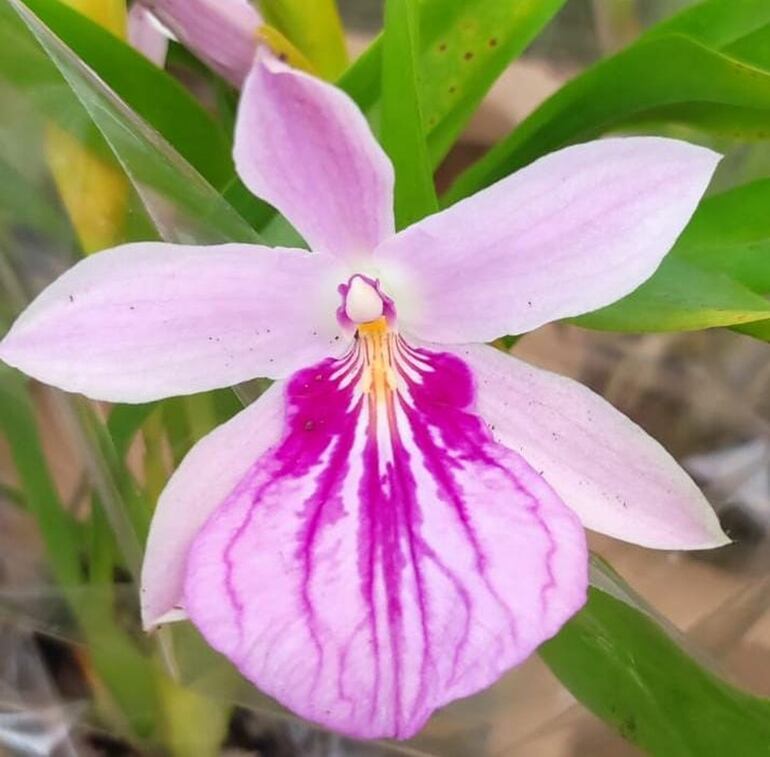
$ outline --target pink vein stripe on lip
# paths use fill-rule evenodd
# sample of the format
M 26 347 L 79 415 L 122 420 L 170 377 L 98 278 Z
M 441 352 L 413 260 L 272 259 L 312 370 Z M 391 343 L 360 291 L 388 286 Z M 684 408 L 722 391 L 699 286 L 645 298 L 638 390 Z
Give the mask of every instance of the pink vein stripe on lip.
M 294 375 L 287 387 L 287 430 L 283 441 L 258 460 L 200 532 L 189 553 L 185 589 L 186 610 L 208 641 L 232 660 L 249 680 L 302 716 L 356 737 L 408 737 L 418 730 L 438 706 L 486 687 L 555 632 L 585 601 L 587 562 L 583 531 L 576 518 L 520 456 L 493 442 L 485 426 L 471 411 L 475 388 L 468 368 L 457 356 L 412 348 L 392 334 L 384 351 L 397 379 L 396 391 L 363 392 L 361 379 L 373 354 L 361 339 L 342 360 L 326 360 Z

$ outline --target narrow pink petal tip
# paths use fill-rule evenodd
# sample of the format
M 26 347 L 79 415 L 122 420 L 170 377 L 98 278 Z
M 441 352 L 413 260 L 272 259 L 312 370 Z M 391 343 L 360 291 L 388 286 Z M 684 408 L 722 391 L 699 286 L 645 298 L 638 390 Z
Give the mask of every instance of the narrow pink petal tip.
M 339 297 L 335 288 L 344 277 L 335 259 L 302 251 L 233 244 L 201 247 L 135 242 L 83 259 L 44 290 L 15 322 L 2 344 L 2 359 L 38 380 L 97 399 L 121 402 L 140 402 L 228 386 L 259 376 L 279 378 L 290 374 L 301 365 L 337 351 L 340 328 L 335 313 Z
M 184 608 L 209 643 L 229 657 L 249 680 L 299 715 L 358 738 L 408 738 L 418 731 L 436 708 L 488 686 L 557 631 L 586 601 L 587 557 L 583 528 L 543 479 L 517 454 L 493 442 L 481 421 L 470 413 L 474 388 L 467 366 L 454 356 L 413 348 L 392 334 L 383 341 L 362 337 L 344 359 L 328 360 L 298 373 L 287 384 L 288 430 L 282 441 L 255 462 L 196 536 L 188 555 L 184 594 Z M 384 360 L 399 381 L 395 390 L 379 381 Z
M 577 513 L 585 527 L 648 548 L 679 550 L 711 549 L 730 543 L 708 501 L 686 472 L 659 443 L 600 396 L 578 382 L 531 366 L 486 345 L 467 345 L 452 350 L 471 366 L 477 381 L 477 410 L 499 442 L 521 454 L 553 487 L 569 507 Z
M 720 156 L 711 150 L 682 141 L 655 137 L 624 137 L 574 145 L 545 156 L 481 192 L 423 220 L 385 241 L 375 253 L 384 283 L 390 287 L 399 304 L 401 326 L 427 340 L 444 343 L 488 342 L 507 334 L 521 334 L 552 321 L 598 309 L 630 293 L 653 274 L 690 219 L 710 181 Z

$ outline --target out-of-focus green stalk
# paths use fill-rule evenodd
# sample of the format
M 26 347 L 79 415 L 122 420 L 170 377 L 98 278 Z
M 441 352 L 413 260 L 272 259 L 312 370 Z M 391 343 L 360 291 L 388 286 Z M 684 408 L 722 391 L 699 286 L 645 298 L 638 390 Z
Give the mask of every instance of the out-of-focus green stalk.
M 593 0 L 593 11 L 597 36 L 602 50 L 606 54 L 614 53 L 632 42 L 640 34 L 642 27 L 638 17 L 636 0 Z
M 156 503 L 169 476 L 169 471 L 166 462 L 166 455 L 165 434 L 162 417 L 157 413 L 150 416 L 146 421 L 143 428 L 144 450 L 143 462 L 144 476 L 144 490 L 147 503 Z
M 211 757 L 219 754 L 222 742 L 227 730 L 229 719 L 229 707 L 201 696 L 197 692 L 184 688 L 170 678 L 163 676 L 158 679 L 160 694 L 165 713 L 164 743 L 175 757 Z
M 94 669 L 89 679 L 97 695 L 97 705 L 123 735 L 135 740 L 149 737 L 154 729 L 155 708 L 153 704 L 155 689 L 148 674 L 147 660 L 133 646 L 132 642 L 113 621 L 111 593 L 83 593 L 85 581 L 81 564 L 82 550 L 78 527 L 61 502 L 42 449 L 33 407 L 24 378 L 9 368 L 0 367 L 0 430 L 8 441 L 24 494 L 26 504 L 37 523 L 45 545 L 51 571 L 84 635 L 88 657 L 80 659 L 86 670 Z M 102 555 L 97 569 L 101 579 L 112 570 L 106 566 L 112 561 Z
M 184 403 L 190 425 L 191 439 L 197 441 L 207 434 L 219 424 L 220 420 L 218 419 L 212 396 L 208 394 L 184 397 Z
M 24 380 L 17 372 L 0 364 L 0 431 L 8 441 L 12 458 L 19 477 L 27 507 L 37 522 L 50 560 L 50 566 L 56 580 L 62 586 L 76 586 L 82 582 L 83 576 L 79 558 L 79 543 L 76 523 L 64 508 L 49 472 L 38 433 L 34 411 Z
M 162 670 L 163 654 L 156 659 L 132 646 L 100 634 L 92 640 L 100 645 L 99 651 L 105 648 L 111 649 L 111 655 L 93 654 L 94 669 L 104 679 L 103 665 L 107 666 L 106 675 L 118 675 L 119 667 L 112 658 L 119 654 L 123 661 L 137 669 L 123 672 L 126 692 L 133 698 L 123 701 L 141 729 L 136 731 L 144 739 L 150 735 L 176 757 L 212 757 L 217 754 L 229 719 L 229 706 L 206 698 L 179 685 L 174 679 L 176 671 L 167 666 Z M 72 431 L 87 458 L 95 489 L 120 548 L 122 559 L 138 583 L 141 550 L 139 543 L 146 539 L 151 507 L 157 494 L 144 488 L 138 489 L 123 460 L 118 457 L 106 427 L 83 399 L 71 409 L 71 422 L 78 424 Z M 154 454 L 163 454 L 165 439 L 162 414 L 150 413 L 145 424 L 145 444 L 148 437 L 157 448 Z M 116 622 L 107 607 L 93 608 L 92 620 L 98 632 Z M 153 721 L 145 723 L 142 718 L 147 716 L 147 708 L 142 706 L 139 696 L 147 697 L 150 686 L 153 705 Z M 158 489 L 165 485 L 166 467 L 158 463 L 157 480 L 150 485 Z M 113 626 L 119 637 L 122 632 Z
M 142 547 L 149 527 L 150 514 L 146 503 L 135 488 L 132 479 L 114 453 L 114 449 L 104 425 L 97 418 L 90 404 L 85 399 L 65 397 L 57 394 L 54 398 L 58 405 L 59 414 L 67 425 L 67 431 L 76 444 L 85 463 L 91 483 L 106 516 L 127 569 L 134 579 L 138 581 L 143 551 Z

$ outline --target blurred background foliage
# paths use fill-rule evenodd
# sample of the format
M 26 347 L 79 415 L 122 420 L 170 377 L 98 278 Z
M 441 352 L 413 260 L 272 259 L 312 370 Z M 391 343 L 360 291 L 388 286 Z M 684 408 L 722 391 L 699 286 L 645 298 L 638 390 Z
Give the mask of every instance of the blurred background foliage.
M 729 651 L 766 615 L 770 586 L 765 561 L 770 482 L 754 480 L 768 469 L 767 347 L 770 331 L 770 4 L 763 0 L 440 0 L 332 1 L 262 0 L 265 21 L 322 76 L 337 81 L 362 107 L 397 168 L 396 207 L 400 227 L 478 190 L 551 150 L 608 133 L 650 133 L 688 138 L 726 154 L 711 193 L 659 271 L 640 289 L 613 305 L 520 342 L 522 353 L 577 375 L 623 406 L 643 397 L 634 415 L 692 463 L 738 542 L 716 567 L 737 577 L 719 603 L 684 636 L 601 559 L 594 560 L 590 603 L 541 653 L 560 685 L 533 661 L 479 697 L 447 707 L 411 744 L 356 744 L 300 723 L 247 684 L 184 623 L 146 637 L 139 628 L 135 584 L 154 503 L 171 472 L 194 442 L 261 393 L 263 383 L 138 406 L 105 406 L 39 386 L 0 365 L 0 746 L 13 754 L 139 754 L 214 755 L 233 748 L 260 754 L 389 754 L 492 755 L 597 753 L 573 740 L 586 715 L 562 687 L 629 741 L 656 755 L 770 755 L 770 705 L 724 664 Z M 193 243 L 232 241 L 303 244 L 289 224 L 247 192 L 235 174 L 230 153 L 237 92 L 175 42 L 162 69 L 126 44 L 126 5 L 120 0 L 0 0 L 0 327 L 5 328 L 35 293 L 78 258 L 119 242 L 148 239 Z M 690 393 L 714 397 L 702 374 L 713 377 L 717 361 L 724 413 L 707 432 L 693 420 L 683 443 L 671 418 L 691 418 L 702 410 Z M 678 570 L 690 576 L 698 556 L 654 575 L 664 583 Z M 614 755 L 627 753 L 603 731 L 597 743 Z M 699 590 L 709 593 L 712 573 L 697 573 Z M 566 730 L 572 746 L 551 742 Z

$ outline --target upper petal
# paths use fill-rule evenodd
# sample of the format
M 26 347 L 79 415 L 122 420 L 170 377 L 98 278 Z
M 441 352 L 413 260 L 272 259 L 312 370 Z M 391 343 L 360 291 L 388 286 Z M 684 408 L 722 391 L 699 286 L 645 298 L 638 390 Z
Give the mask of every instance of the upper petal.
M 399 319 L 410 332 L 428 340 L 450 343 L 490 341 L 505 334 L 519 334 L 560 318 L 577 315 L 607 305 L 634 290 L 653 273 L 687 223 L 708 184 L 720 156 L 709 150 L 681 141 L 651 137 L 607 139 L 569 147 L 542 158 L 492 186 L 436 215 L 430 216 L 386 241 L 375 253 L 384 284 L 397 303 Z
M 467 367 L 454 356 L 411 349 L 397 338 L 377 344 L 361 338 L 345 360 L 328 360 L 293 376 L 287 387 L 287 433 L 282 442 L 257 461 L 203 528 L 189 551 L 185 593 L 185 609 L 208 642 L 232 659 L 246 677 L 300 715 L 356 737 L 407 737 L 418 731 L 435 708 L 487 686 L 553 634 L 586 601 L 587 557 L 583 530 L 576 518 L 519 455 L 494 443 L 481 422 L 469 412 L 474 389 Z
M 98 399 L 122 402 L 137 402 L 231 385 L 258 376 L 279 378 L 320 357 L 339 352 L 340 329 L 335 314 L 339 298 L 336 287 L 344 277 L 333 258 L 301 251 L 236 244 L 202 247 L 139 242 L 122 246 L 84 259 L 56 280 L 23 312 L 0 344 L 0 359 L 44 382 Z
M 534 367 L 488 346 L 472 345 L 452 349 L 471 367 L 478 384 L 477 410 L 499 442 L 519 452 L 546 479 L 587 528 L 642 546 L 665 549 L 706 549 L 728 543 L 713 510 L 693 481 L 659 443 L 598 395 L 576 381 Z
M 250 406 L 203 438 L 190 450 L 162 492 L 153 517 L 142 568 L 141 589 L 141 605 L 143 625 L 149 629 L 165 621 L 178 618 L 184 613 L 183 586 L 187 552 L 198 531 L 214 510 L 229 494 L 259 456 L 281 439 L 284 427 L 285 409 L 284 394 L 285 382 L 276 382 Z
M 364 117 L 353 101 L 339 89 L 303 72 L 292 69 L 265 52 L 260 52 L 257 62 L 247 80 L 241 98 L 236 126 L 234 155 L 238 172 L 250 190 L 276 207 L 298 230 L 313 249 L 353 259 L 368 255 L 380 241 L 394 232 L 393 201 L 393 169 L 389 160 L 374 138 Z
M 236 87 L 240 87 L 253 63 L 257 45 L 257 33 L 262 21 L 254 6 L 247 0 L 140 0 L 181 42 Z

